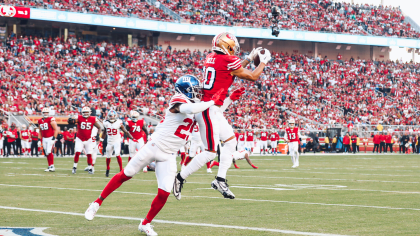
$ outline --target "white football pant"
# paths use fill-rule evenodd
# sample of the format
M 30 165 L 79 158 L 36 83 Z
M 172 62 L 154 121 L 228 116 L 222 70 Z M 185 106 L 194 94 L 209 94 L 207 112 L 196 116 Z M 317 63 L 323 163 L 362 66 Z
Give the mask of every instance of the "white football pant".
M 81 154 L 82 150 L 84 150 L 86 154 L 92 154 L 93 150 L 93 143 L 91 137 L 89 140 L 85 141 L 80 140 L 77 136 L 76 138 L 75 143 L 75 152 L 80 152 Z

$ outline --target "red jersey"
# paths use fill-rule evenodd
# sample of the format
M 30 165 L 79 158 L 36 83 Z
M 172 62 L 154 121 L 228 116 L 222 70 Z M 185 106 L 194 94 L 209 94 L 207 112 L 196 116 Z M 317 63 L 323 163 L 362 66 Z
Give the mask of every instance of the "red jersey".
M 77 132 L 76 137 L 80 139 L 82 141 L 87 141 L 91 138 L 92 130 L 96 121 L 96 117 L 95 116 L 91 116 L 87 118 L 82 117 L 84 116 L 78 115 L 77 122 Z
M 235 133 L 236 140 L 238 141 L 239 140 L 239 136 L 240 134 L 239 133 Z
M 292 131 L 290 128 L 286 128 L 286 132 L 287 138 L 289 141 L 290 142 L 299 142 L 299 138 L 298 131 L 299 129 L 296 127 L 294 127 Z
M 69 131 L 62 131 L 61 133 L 63 136 L 65 141 L 68 141 Z
M 35 131 L 30 131 L 31 137 L 32 141 L 38 141 L 38 139 L 39 133 Z M 32 136 L 36 136 L 36 138 L 32 137 Z
M 21 138 L 24 140 L 28 140 L 30 137 L 30 131 L 28 130 L 22 130 L 21 133 Z
M 142 119 L 135 122 L 134 122 L 131 120 L 127 120 L 128 132 L 133 136 L 134 140 L 135 141 L 144 137 L 145 136 L 141 133 L 145 133 L 144 132 L 142 128 L 144 125 L 144 120 Z
M 49 117 L 47 118 L 42 118 L 38 120 L 38 123 L 40 127 L 42 137 L 46 138 L 53 137 L 54 133 L 54 130 L 51 124 L 52 121 L 55 121 L 55 118 L 53 117 Z
M 14 142 L 18 137 L 17 131 L 16 129 L 12 130 L 10 129 L 7 131 L 11 134 L 6 136 L 8 137 L 7 141 L 10 142 Z M 11 138 L 11 136 L 14 136 L 14 138 Z
M 274 142 L 278 140 L 279 138 L 279 137 L 278 133 L 272 133 L 270 136 L 270 141 Z
M 246 141 L 251 142 L 249 141 L 253 141 L 253 135 L 254 135 L 252 131 L 247 131 L 246 134 Z
M 225 89 L 221 95 L 221 99 L 215 102 L 215 105 L 223 105 L 223 101 L 227 94 L 230 87 L 234 81 L 234 76 L 230 73 L 242 67 L 240 58 L 234 55 L 216 54 L 218 53 L 212 53 L 208 54 L 205 60 L 204 65 L 203 91 L 203 96 L 202 101 L 210 101 L 213 95 L 221 89 Z
M 261 132 L 261 141 L 267 141 L 268 136 L 268 132 Z
M 238 140 L 239 138 L 239 141 L 245 141 L 245 137 L 244 133 L 240 133 L 239 136 Z

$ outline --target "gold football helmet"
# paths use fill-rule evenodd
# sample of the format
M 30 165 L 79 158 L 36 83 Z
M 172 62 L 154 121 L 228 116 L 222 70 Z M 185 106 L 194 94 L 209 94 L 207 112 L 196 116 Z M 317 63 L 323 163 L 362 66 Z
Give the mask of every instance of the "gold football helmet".
M 226 32 L 224 32 L 217 35 L 213 38 L 212 45 L 212 50 L 214 51 L 218 51 L 225 54 L 230 55 L 239 55 L 240 50 L 240 46 L 237 39 L 236 38 L 233 34 Z

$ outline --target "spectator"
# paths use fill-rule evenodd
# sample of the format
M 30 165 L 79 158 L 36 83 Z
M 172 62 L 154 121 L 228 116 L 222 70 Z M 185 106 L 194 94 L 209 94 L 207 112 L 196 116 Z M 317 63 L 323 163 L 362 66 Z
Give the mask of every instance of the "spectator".
M 347 134 L 343 137 L 343 142 L 344 152 L 342 153 L 348 153 L 350 149 L 350 140 L 349 133 L 345 133 Z

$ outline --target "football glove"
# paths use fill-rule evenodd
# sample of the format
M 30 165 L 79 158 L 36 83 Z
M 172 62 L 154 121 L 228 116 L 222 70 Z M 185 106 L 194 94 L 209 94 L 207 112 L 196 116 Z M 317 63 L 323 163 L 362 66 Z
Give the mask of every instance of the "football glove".
M 247 57 L 246 59 L 250 62 L 252 62 L 255 57 L 262 48 L 263 47 L 257 47 L 259 48 L 254 48 Z
M 56 140 L 55 139 L 54 135 L 52 138 L 52 141 Z
M 245 88 L 243 87 L 240 88 L 235 90 L 230 94 L 230 99 L 233 101 L 235 101 L 239 99 L 245 92 Z
M 216 103 L 217 101 L 221 101 L 223 104 L 223 99 L 221 99 L 221 94 L 222 94 L 224 90 L 223 88 L 221 89 L 214 94 L 211 99 L 213 101 Z
M 266 64 L 271 60 L 271 55 L 269 50 L 268 49 L 264 49 L 265 51 L 265 53 L 263 54 L 261 54 L 261 51 L 258 51 L 259 59 L 260 57 L 260 62 Z

